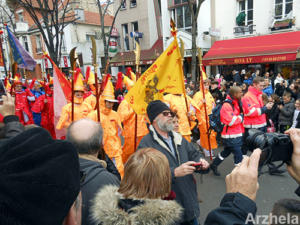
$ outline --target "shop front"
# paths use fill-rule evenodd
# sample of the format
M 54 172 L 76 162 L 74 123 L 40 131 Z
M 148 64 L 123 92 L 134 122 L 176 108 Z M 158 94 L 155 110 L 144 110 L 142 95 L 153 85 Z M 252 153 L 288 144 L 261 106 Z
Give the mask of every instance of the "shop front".
M 216 41 L 212 47 L 203 58 L 203 64 L 206 66 L 217 66 L 220 73 L 225 73 L 230 71 L 233 69 L 261 69 L 263 73 L 265 71 L 282 72 L 286 77 L 292 71 L 300 71 L 300 31 L 295 32 L 290 32 L 245 38 L 217 41 Z

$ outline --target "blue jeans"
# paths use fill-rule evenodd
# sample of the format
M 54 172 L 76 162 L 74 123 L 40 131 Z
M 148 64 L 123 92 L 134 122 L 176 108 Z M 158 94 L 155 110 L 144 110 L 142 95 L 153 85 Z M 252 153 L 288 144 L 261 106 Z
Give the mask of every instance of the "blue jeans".
M 222 158 L 227 158 L 232 152 L 234 156 L 234 163 L 237 164 L 241 162 L 243 157 L 242 150 L 243 137 L 238 137 L 236 138 L 223 138 L 224 149 L 220 154 Z

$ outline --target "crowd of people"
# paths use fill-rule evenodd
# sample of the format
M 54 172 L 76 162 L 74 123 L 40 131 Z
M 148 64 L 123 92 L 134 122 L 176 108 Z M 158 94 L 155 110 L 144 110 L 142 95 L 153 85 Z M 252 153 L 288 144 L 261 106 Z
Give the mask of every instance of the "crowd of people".
M 247 215 L 256 213 L 255 199 L 258 188 L 257 178 L 259 171 L 258 166 L 261 150 L 250 149 L 246 142 L 249 129 L 255 128 L 264 132 L 281 132 L 289 135 L 294 145 L 294 152 L 288 170 L 292 177 L 300 184 L 300 133 L 298 121 L 300 106 L 298 95 L 298 86 L 300 82 L 294 73 L 288 82 L 279 74 L 274 78 L 268 73 L 261 77 L 259 70 L 252 74 L 244 70 L 240 72 L 234 70 L 230 76 L 218 76 L 205 80 L 203 86 L 199 88 L 192 81 L 186 85 L 187 95 L 165 93 L 163 99 L 152 101 L 147 105 L 147 115 L 136 115 L 124 96 L 137 79 L 130 70 L 130 78 L 121 74 L 117 78 L 115 83 L 107 76 L 103 90 L 99 87 L 100 97 L 97 105 L 95 79 L 84 82 L 79 75 L 74 82 L 74 109 L 71 102 L 63 107 L 58 123 L 54 125 L 53 98 L 53 83 L 33 80 L 27 88 L 22 82 L 14 81 L 14 100 L 9 93 L 3 97 L 3 104 L 0 108 L 0 113 L 3 117 L 0 163 L 2 173 L 0 185 L 0 220 L 10 225 L 15 224 L 81 224 L 85 225 L 134 224 L 187 224 L 196 225 L 200 216 L 197 188 L 193 174 L 198 173 L 205 174 L 212 170 L 214 175 L 220 176 L 219 165 L 232 153 L 234 157 L 235 168 L 225 179 L 227 191 L 218 208 L 209 213 L 204 224 L 245 224 Z M 219 115 L 222 126 L 220 132 L 210 129 L 209 116 L 212 112 Z M 55 129 L 60 130 L 66 129 L 65 140 L 56 140 Z M 268 170 L 272 175 L 283 173 L 271 163 Z M 223 150 L 217 156 L 213 151 L 223 144 Z M 289 212 L 296 213 L 287 206 L 278 204 Z M 205 157 L 214 157 L 210 165 Z M 249 150 L 253 151 L 249 158 Z

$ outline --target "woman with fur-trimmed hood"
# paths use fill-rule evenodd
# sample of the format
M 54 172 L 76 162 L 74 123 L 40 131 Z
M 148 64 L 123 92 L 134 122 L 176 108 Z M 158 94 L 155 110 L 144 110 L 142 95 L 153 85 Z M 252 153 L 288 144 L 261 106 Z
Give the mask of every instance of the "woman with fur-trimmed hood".
M 97 193 L 92 208 L 93 219 L 99 224 L 104 225 L 171 225 L 176 224 L 180 221 L 183 210 L 181 206 L 174 200 L 165 200 L 170 197 L 171 189 L 171 177 L 168 160 L 161 152 L 152 148 L 145 148 L 138 151 L 130 157 L 125 166 L 125 172 L 119 188 L 115 186 L 106 186 Z

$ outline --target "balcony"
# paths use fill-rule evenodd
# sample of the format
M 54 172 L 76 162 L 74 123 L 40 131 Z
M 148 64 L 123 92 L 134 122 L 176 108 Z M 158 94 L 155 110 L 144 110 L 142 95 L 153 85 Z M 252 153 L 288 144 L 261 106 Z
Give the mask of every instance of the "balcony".
M 234 27 L 234 33 L 236 36 L 243 35 L 247 35 L 252 34 L 256 31 L 255 28 L 256 25 L 249 25 L 247 26 L 240 26 Z
M 27 32 L 29 28 L 28 23 L 24 22 L 17 22 L 16 25 L 16 30 L 14 30 L 18 33 L 23 33 Z

